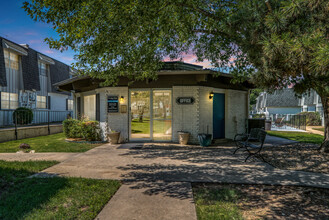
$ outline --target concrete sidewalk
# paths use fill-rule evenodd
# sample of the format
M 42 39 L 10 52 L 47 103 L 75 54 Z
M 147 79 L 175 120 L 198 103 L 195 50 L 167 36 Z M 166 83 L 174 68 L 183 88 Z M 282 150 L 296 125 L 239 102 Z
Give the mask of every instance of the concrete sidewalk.
M 268 147 L 271 146 L 285 145 L 298 143 L 298 141 L 291 140 L 284 138 L 268 135 L 267 134 L 264 144 L 264 146 Z
M 106 219 L 117 220 L 154 220 L 158 219 L 169 220 L 175 219 L 184 220 L 197 220 L 193 197 L 192 188 L 190 183 L 182 182 L 135 182 L 133 183 L 127 183 L 121 186 L 114 196 L 99 214 L 96 218 L 102 220 Z
M 140 149 L 131 144 L 122 146 L 106 144 L 80 154 L 43 171 L 43 173 L 54 174 L 62 176 L 70 176 L 101 179 L 118 179 L 124 183 L 97 218 L 102 219 L 196 219 L 190 183 L 196 182 L 254 184 L 285 185 L 319 187 L 329 189 L 329 175 L 317 173 L 277 169 L 255 159 L 244 162 L 246 154 L 243 150 L 233 155 L 235 147 L 230 146 L 211 148 L 194 147 L 192 148 L 168 145 L 146 144 L 142 145 Z

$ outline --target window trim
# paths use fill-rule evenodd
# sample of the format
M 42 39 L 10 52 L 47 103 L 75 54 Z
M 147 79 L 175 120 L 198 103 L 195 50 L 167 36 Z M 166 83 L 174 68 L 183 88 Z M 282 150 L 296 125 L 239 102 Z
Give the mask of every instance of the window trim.
M 36 105 L 36 109 L 42 109 L 47 109 L 47 102 L 48 104 L 47 98 L 48 96 L 37 95 Z M 45 102 L 40 102 L 41 103 L 45 103 L 45 107 L 41 107 L 41 108 L 39 106 L 39 102 L 38 98 L 40 97 L 45 97 Z
M 13 52 L 10 50 L 4 48 L 4 54 L 5 68 L 6 68 L 16 71 L 20 71 L 20 66 L 21 64 L 20 55 L 14 52 Z M 15 61 L 11 59 L 11 55 L 13 54 L 17 56 L 17 69 L 13 69 L 12 66 L 12 62 L 16 62 Z M 8 58 L 6 58 L 6 57 L 5 53 L 8 52 Z M 8 67 L 6 64 L 6 59 L 9 59 L 8 60 Z
M 18 108 L 20 103 L 19 102 L 19 94 L 17 93 L 5 92 L 0 92 L 0 109 L 3 110 L 14 110 Z M 4 108 L 2 107 L 3 101 L 4 101 L 8 101 L 9 107 L 10 108 Z M 10 96 L 7 97 L 10 99 L 6 100 L 3 100 L 2 97 L 2 95 L 5 93 L 6 93 Z M 12 101 L 11 98 L 12 97 L 11 94 L 15 94 L 17 96 L 17 100 L 15 101 Z M 14 102 L 16 102 L 17 103 L 16 108 L 12 108 L 12 106 Z

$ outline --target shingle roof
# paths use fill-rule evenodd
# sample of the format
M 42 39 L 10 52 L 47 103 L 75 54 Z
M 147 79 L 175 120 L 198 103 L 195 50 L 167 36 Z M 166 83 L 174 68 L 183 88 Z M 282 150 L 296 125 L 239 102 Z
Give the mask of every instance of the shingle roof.
M 287 88 L 288 89 L 278 90 L 276 91 L 272 94 L 267 94 L 266 105 L 266 107 L 291 107 L 300 106 L 299 98 L 296 97 L 294 92 L 293 89 Z
M 315 99 L 314 94 L 315 96 L 314 91 L 312 91 L 308 94 L 304 95 L 304 105 L 312 105 L 316 104 L 314 102 L 314 97 Z
M 161 70 L 202 70 L 203 68 L 203 66 L 192 64 L 187 63 L 179 61 L 170 61 L 168 62 L 164 62 L 164 64 Z
M 34 50 L 30 48 L 28 50 L 28 56 L 22 56 L 21 60 L 22 60 L 23 85 L 25 90 L 34 90 L 32 89 L 39 91 L 40 89 L 39 70 L 38 64 L 37 51 Z
M 54 85 L 54 84 L 64 80 L 70 78 L 69 74 L 70 72 L 70 67 L 67 65 L 62 63 L 55 60 L 54 59 L 55 64 L 54 65 L 50 65 L 50 78 L 52 86 L 51 87 L 51 91 L 54 92 L 58 92 L 58 91 Z
M 2 43 L 0 43 L 0 86 L 6 87 L 7 85 L 6 74 L 5 63 L 4 56 L 4 52 Z M 1 37 L 0 39 L 1 41 Z
M 25 90 L 35 90 L 40 91 L 39 69 L 38 64 L 38 60 L 41 59 L 45 60 L 50 66 L 50 80 L 52 84 L 62 81 L 69 78 L 69 74 L 70 68 L 69 66 L 61 62 L 42 54 L 31 48 L 27 48 L 13 42 L 4 38 L 0 37 L 0 86 L 7 86 L 6 73 L 4 57 L 3 46 L 2 41 L 4 41 L 8 44 L 16 49 L 16 50 L 27 51 L 27 56 L 21 56 L 22 66 L 23 84 Z M 62 92 L 57 91 L 53 85 L 51 85 L 51 92 L 55 92 L 62 93 Z

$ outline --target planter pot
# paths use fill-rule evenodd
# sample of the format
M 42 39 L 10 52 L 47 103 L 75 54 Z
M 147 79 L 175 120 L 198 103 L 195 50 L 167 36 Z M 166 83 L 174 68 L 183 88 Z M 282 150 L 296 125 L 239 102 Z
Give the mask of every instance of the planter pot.
M 198 138 L 199 142 L 202 147 L 206 147 L 210 145 L 211 143 L 212 135 L 210 134 L 198 134 Z
M 190 133 L 186 132 L 178 132 L 179 144 L 184 145 L 186 145 L 187 144 L 189 139 Z
M 120 132 L 112 132 L 114 133 L 109 133 L 108 135 L 108 139 L 111 144 L 118 144 L 120 136 Z

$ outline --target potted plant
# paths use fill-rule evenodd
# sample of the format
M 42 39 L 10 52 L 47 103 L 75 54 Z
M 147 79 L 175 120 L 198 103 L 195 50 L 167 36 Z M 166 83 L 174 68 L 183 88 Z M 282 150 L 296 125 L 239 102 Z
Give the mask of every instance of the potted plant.
M 186 145 L 188 142 L 190 134 L 189 132 L 182 131 L 178 131 L 178 134 L 179 144 L 184 145 Z
M 118 144 L 120 136 L 120 132 L 112 130 L 108 133 L 108 139 L 111 144 Z
M 202 133 L 198 134 L 198 138 L 199 142 L 202 147 L 206 147 L 210 145 L 211 143 L 212 138 L 212 134 L 209 134 L 208 131 L 208 125 L 207 128 L 207 133 Z

